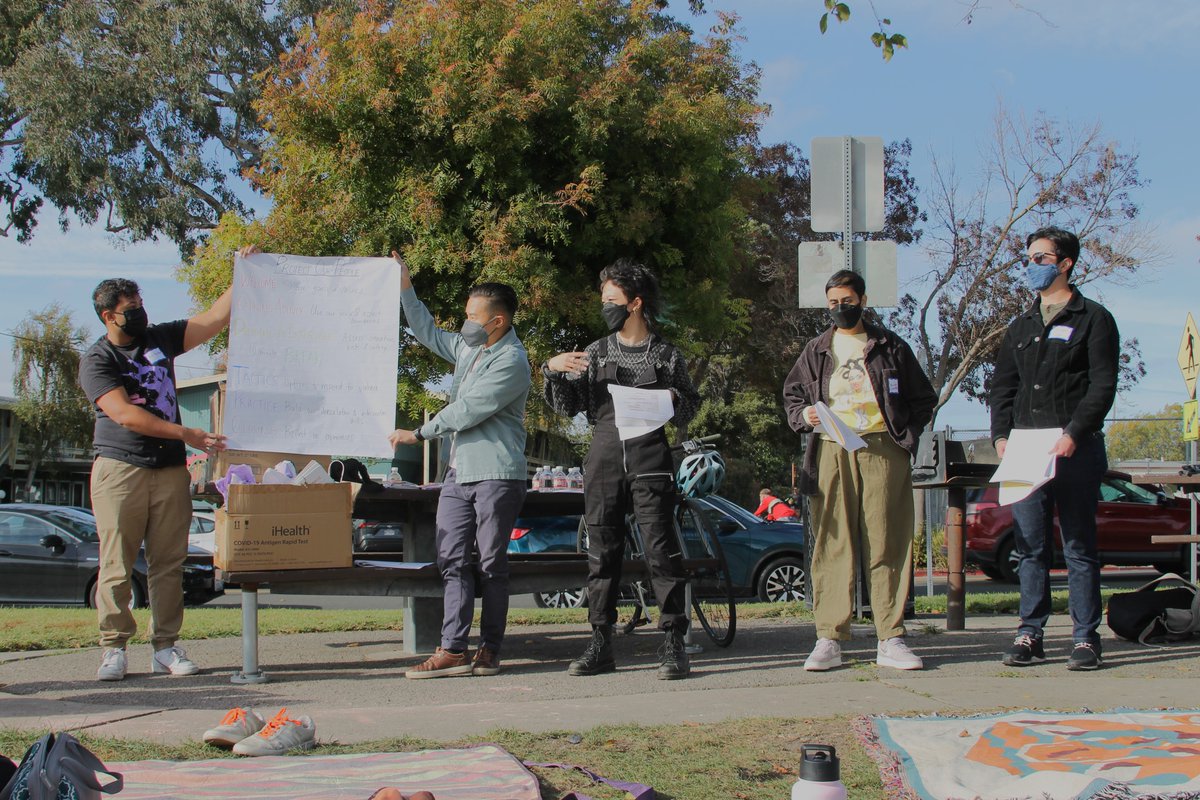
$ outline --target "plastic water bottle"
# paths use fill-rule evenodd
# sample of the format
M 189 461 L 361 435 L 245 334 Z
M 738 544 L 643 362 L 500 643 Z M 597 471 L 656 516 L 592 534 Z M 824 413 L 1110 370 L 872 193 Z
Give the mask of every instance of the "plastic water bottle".
M 579 467 L 572 466 L 567 473 L 567 480 L 568 488 L 574 490 L 583 490 L 583 475 Z
M 560 466 L 555 466 L 552 475 L 552 485 L 554 489 L 568 489 L 568 483 L 567 474 L 563 466 L 559 465 Z
M 542 489 L 544 485 L 543 483 L 545 467 L 543 465 L 536 470 L 531 480 L 531 491 L 537 491 Z
M 791 796 L 792 800 L 846 800 L 847 790 L 840 780 L 840 763 L 833 746 L 817 744 L 804 744 L 802 748 L 802 760 L 800 766 L 800 778 L 793 786 Z
M 392 467 L 389 472 L 389 473 L 384 482 L 384 487 L 394 487 L 402 485 L 403 480 L 399 472 L 397 467 Z
M 547 465 L 542 467 L 540 480 L 539 489 L 544 490 L 548 490 L 553 488 L 553 479 L 551 467 Z

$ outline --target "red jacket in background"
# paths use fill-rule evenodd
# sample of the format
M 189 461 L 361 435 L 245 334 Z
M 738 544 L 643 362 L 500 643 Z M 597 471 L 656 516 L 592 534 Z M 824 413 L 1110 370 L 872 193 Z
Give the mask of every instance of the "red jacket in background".
M 763 496 L 759 508 L 754 512 L 756 517 L 764 517 L 768 521 L 774 522 L 795 517 L 797 512 L 780 499 L 770 495 Z

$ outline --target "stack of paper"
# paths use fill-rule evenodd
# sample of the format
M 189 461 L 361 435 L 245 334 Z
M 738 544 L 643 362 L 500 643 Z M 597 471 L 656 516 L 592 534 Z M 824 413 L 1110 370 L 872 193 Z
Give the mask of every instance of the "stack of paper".
M 664 426 L 675 415 L 670 390 L 651 390 L 628 387 L 610 383 L 608 387 L 614 403 L 615 422 L 621 441 L 644 435 Z
M 1053 446 L 1063 434 L 1063 428 L 1047 429 L 1019 429 L 1011 431 L 1006 446 L 1004 455 L 992 478 L 992 482 L 999 484 L 999 505 L 1008 505 L 1022 500 L 1055 476 L 1057 457 L 1050 452 Z
M 818 401 L 813 405 L 822 423 L 814 428 L 815 432 L 827 435 L 847 451 L 852 452 L 867 445 L 861 436 L 848 426 L 822 401 Z

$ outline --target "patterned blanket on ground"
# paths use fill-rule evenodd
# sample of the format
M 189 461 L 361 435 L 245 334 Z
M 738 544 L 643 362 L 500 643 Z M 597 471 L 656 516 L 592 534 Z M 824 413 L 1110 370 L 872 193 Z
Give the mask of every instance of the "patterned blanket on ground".
M 971 717 L 859 718 L 856 730 L 880 766 L 893 797 L 928 800 L 1014 800 L 1018 799 L 1089 800 L 1200 800 L 1200 711 L 1130 711 L 1119 713 L 1071 713 L 1024 711 Z
M 497 746 L 488 745 L 466 749 L 431 750 L 408 753 L 378 753 L 362 755 L 310 756 L 277 756 L 235 759 L 217 759 L 189 762 L 158 761 L 114 762 L 107 766 L 125 776 L 125 789 L 118 795 L 123 800 L 172 798 L 182 800 L 365 800 L 380 787 L 394 786 L 407 795 L 423 789 L 432 792 L 438 800 L 541 800 L 537 778 L 513 756 Z

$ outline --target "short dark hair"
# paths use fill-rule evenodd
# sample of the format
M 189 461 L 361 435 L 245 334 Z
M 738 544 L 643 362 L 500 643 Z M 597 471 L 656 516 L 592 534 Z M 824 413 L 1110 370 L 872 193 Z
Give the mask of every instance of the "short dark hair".
M 489 308 L 494 312 L 506 314 L 511 322 L 516 313 L 518 306 L 518 299 L 515 290 L 509 285 L 496 282 L 484 282 L 472 286 L 467 296 L 484 298 L 488 303 Z
M 1073 233 L 1064 229 L 1053 226 L 1049 226 L 1037 230 L 1028 236 L 1025 244 L 1026 248 L 1030 247 L 1035 240 L 1046 239 L 1053 243 L 1059 258 L 1069 258 L 1072 262 L 1071 267 L 1068 271 L 1068 276 L 1077 263 L 1081 249 L 1078 237 Z
M 850 287 L 860 298 L 866 295 L 866 286 L 865 281 L 861 275 L 854 271 L 844 269 L 836 272 L 827 280 L 825 287 L 826 294 L 831 289 L 837 287 Z
M 96 288 L 93 293 L 93 302 L 95 311 L 98 317 L 103 321 L 102 312 L 115 310 L 120 301 L 121 297 L 133 298 L 139 296 L 140 292 L 137 282 L 128 279 L 119 278 L 103 280 Z
M 660 290 L 657 278 L 647 267 L 628 258 L 619 258 L 601 271 L 599 278 L 599 287 L 603 287 L 605 283 L 611 282 L 621 289 L 631 303 L 634 298 L 640 297 L 643 302 L 643 316 L 652 327 L 657 323 L 660 310 Z

